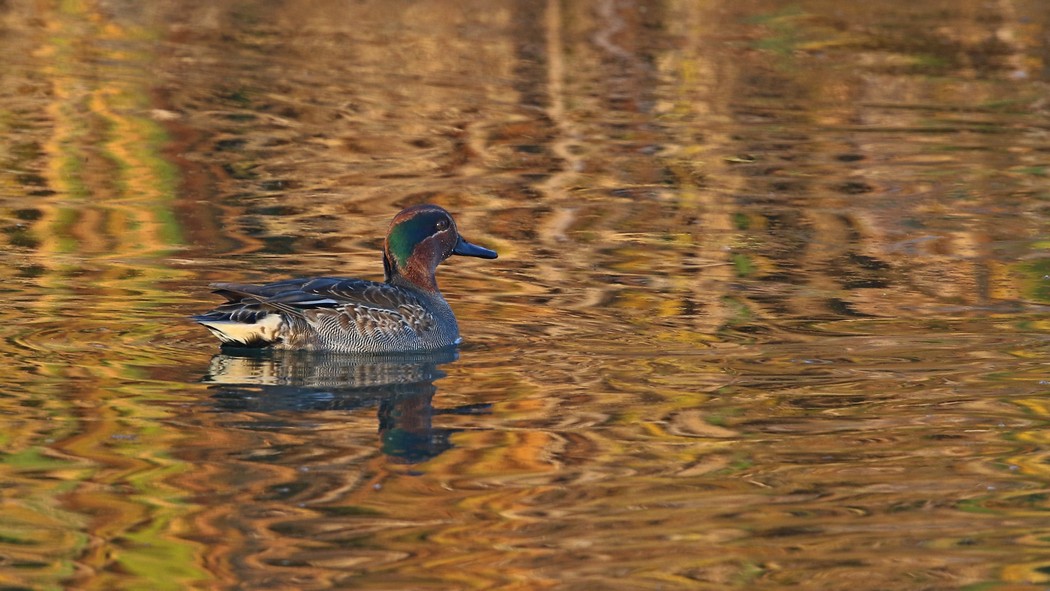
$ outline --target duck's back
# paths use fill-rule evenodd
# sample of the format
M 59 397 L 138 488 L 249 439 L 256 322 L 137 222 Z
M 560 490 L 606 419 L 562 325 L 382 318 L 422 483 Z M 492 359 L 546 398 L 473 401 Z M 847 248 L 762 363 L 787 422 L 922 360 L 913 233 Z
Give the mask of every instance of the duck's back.
M 323 277 L 307 279 L 293 279 L 260 285 L 220 283 L 211 285 L 227 302 L 194 319 L 208 328 L 226 344 L 237 346 L 271 346 L 278 348 L 380 353 L 439 349 L 459 342 L 458 328 L 451 310 L 439 292 L 430 293 L 406 287 L 351 278 Z

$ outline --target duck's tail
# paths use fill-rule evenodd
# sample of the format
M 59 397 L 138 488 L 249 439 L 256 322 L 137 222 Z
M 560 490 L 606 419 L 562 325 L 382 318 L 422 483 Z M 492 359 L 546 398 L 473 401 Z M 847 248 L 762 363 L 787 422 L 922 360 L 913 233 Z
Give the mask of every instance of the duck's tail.
M 262 347 L 271 345 L 280 341 L 279 331 L 284 321 L 278 313 L 256 313 L 254 318 L 239 319 L 231 318 L 231 314 L 225 314 L 216 310 L 205 314 L 190 317 L 211 331 L 225 345 L 248 347 Z

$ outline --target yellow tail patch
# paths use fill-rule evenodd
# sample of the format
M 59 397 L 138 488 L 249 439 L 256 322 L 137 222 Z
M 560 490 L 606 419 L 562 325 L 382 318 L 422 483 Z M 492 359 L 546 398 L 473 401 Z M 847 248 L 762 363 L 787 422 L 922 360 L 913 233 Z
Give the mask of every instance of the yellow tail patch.
M 248 345 L 259 343 L 272 343 L 278 339 L 278 331 L 283 322 L 279 314 L 268 314 L 261 320 L 251 324 L 231 321 L 204 321 L 198 320 L 198 322 L 206 327 L 224 343 L 237 343 Z

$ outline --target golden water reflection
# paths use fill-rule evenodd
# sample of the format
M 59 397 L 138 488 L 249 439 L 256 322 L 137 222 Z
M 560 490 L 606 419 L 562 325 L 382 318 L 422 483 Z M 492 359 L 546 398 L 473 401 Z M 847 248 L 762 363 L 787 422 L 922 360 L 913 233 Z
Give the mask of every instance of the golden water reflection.
M 0 585 L 6 588 L 723 589 L 1043 588 L 1049 583 L 1046 424 L 1048 302 L 1045 6 L 1035 0 L 900 2 L 850 6 L 819 0 L 530 2 L 155 2 L 138 4 L 86 1 L 0 5 L 0 49 L 8 59 L 0 85 L 0 274 L 6 288 L 1 444 Z M 326 274 L 379 277 L 382 231 L 398 207 L 426 201 L 449 207 L 466 233 L 502 253 L 497 264 L 450 260 L 439 275 L 468 344 L 448 357 L 390 360 L 226 352 L 184 317 L 214 304 L 206 282 Z

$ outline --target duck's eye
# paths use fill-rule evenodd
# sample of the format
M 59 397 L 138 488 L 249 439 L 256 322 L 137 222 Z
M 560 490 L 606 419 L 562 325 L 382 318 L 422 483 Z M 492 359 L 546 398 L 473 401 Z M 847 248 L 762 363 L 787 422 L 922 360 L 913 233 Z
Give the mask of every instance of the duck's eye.
M 443 231 L 449 229 L 449 221 L 445 219 L 441 219 L 436 222 L 435 227 L 437 231 Z

